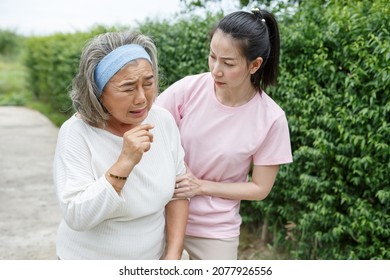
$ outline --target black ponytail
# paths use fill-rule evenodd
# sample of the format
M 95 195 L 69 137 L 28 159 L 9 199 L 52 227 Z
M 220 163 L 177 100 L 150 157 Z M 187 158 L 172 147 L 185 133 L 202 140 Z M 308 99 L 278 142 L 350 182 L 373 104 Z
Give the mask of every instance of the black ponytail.
M 280 50 L 280 42 L 278 25 L 274 16 L 270 13 L 264 10 L 254 9 L 252 13 L 241 11 L 235 12 L 225 16 L 217 25 L 213 31 L 212 34 L 218 29 L 232 36 L 240 45 L 242 54 L 246 57 L 247 61 L 251 62 L 258 57 L 263 58 L 263 63 L 256 73 L 252 74 L 251 79 L 252 83 L 256 89 L 261 90 L 259 89 L 265 90 L 268 86 L 276 84 L 278 74 L 278 70 Z
M 277 22 L 274 16 L 270 13 L 266 11 L 262 11 L 263 18 L 267 26 L 268 32 L 269 42 L 270 48 L 268 57 L 266 61 L 265 65 L 260 68 L 260 84 L 263 89 L 270 85 L 276 85 L 278 75 L 280 51 L 280 41 L 279 30 Z

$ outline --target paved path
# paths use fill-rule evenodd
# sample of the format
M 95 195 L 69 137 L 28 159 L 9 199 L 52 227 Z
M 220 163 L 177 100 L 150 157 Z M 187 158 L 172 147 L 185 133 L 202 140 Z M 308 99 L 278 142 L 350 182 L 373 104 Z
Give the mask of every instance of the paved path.
M 47 260 L 56 259 L 55 246 L 56 231 L 61 218 L 61 213 L 55 196 L 52 175 L 52 165 L 58 130 L 46 117 L 35 111 L 22 107 L 6 107 L 0 106 L 0 260 Z M 188 259 L 188 255 L 184 252 L 183 259 Z
M 0 260 L 45 260 L 56 259 L 55 248 L 55 240 L 56 232 L 61 216 L 55 195 L 52 180 L 52 163 L 58 129 L 46 117 L 35 111 L 21 107 L 0 107 Z

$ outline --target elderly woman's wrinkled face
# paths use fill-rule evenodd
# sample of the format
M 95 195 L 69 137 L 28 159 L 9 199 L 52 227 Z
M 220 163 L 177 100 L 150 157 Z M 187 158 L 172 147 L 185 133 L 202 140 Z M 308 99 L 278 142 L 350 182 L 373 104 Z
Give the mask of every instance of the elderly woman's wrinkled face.
M 112 77 L 105 87 L 101 100 L 105 107 L 111 115 L 111 119 L 109 121 L 109 125 L 117 125 L 131 127 L 141 124 L 147 116 L 149 111 L 153 104 L 156 90 L 156 84 L 151 64 L 146 59 L 139 59 L 129 63 L 125 66 Z

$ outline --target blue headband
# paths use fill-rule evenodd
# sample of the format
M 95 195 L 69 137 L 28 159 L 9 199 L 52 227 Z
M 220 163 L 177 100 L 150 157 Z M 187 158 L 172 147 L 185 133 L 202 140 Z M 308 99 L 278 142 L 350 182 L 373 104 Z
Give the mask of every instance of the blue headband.
M 148 60 L 152 64 L 150 56 L 148 54 L 142 46 L 135 44 L 131 44 L 127 45 L 124 45 L 115 49 L 109 53 L 100 61 L 95 69 L 94 74 L 96 84 L 100 92 L 96 95 L 98 99 L 102 94 L 104 88 L 108 81 L 125 65 L 129 62 L 133 61 L 137 59 L 142 58 Z

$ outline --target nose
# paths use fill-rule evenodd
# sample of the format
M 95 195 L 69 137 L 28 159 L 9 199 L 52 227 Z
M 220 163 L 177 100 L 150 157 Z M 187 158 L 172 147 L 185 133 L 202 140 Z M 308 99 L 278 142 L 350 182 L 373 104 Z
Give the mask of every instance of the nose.
M 137 105 L 146 103 L 147 99 L 146 97 L 144 88 L 141 86 L 137 91 L 134 97 L 134 104 Z
M 216 62 L 214 62 L 211 66 L 212 69 L 211 70 L 212 74 L 215 76 L 221 77 L 223 74 L 223 72 L 221 70 L 220 63 Z

